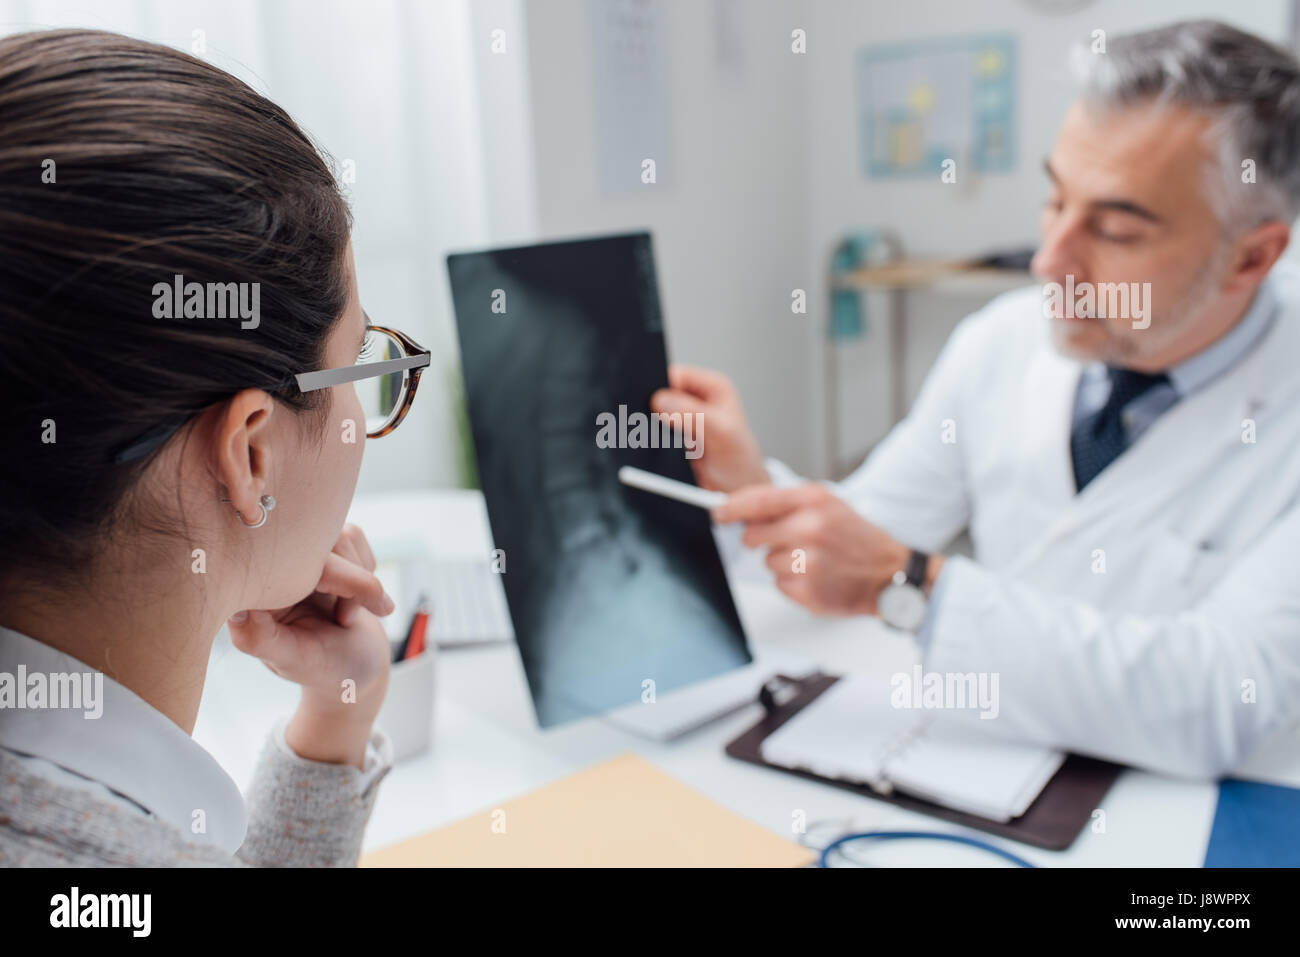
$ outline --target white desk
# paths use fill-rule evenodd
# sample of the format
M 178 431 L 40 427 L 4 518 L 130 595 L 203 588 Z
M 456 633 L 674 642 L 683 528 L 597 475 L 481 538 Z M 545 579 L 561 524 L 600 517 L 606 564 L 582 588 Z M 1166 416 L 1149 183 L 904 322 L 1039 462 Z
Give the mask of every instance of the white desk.
M 546 731 L 537 729 L 522 668 L 513 644 L 439 652 L 433 742 L 430 751 L 397 765 L 383 783 L 364 846 L 369 851 L 488 808 L 629 749 L 728 808 L 783 836 L 793 837 L 794 814 L 801 810 L 809 824 L 828 819 L 852 820 L 854 829 L 890 828 L 960 830 L 946 823 L 842 790 L 728 758 L 723 746 L 760 717 L 758 704 L 669 744 L 651 743 L 594 718 Z M 1067 852 L 1050 852 L 993 838 L 1036 864 L 1084 866 L 1200 866 L 1206 851 L 1217 788 L 1130 770 L 1122 775 L 1103 802 L 1106 832 L 1085 831 Z M 768 586 L 742 583 L 735 585 L 737 603 L 754 648 L 794 650 L 812 657 L 827 672 L 882 670 L 890 674 L 909 667 L 915 658 L 909 640 L 890 634 L 873 620 L 815 619 Z M 215 647 L 195 736 L 246 789 L 257 754 L 274 717 L 291 712 L 298 698 L 294 687 L 230 646 L 223 632 Z M 489 546 L 485 509 L 477 492 L 442 491 L 394 494 L 356 501 L 351 514 L 381 554 L 386 543 L 422 537 L 438 555 L 482 555 Z M 975 849 L 936 842 L 901 842 L 872 852 L 881 865 L 998 865 Z M 1247 776 L 1300 787 L 1300 735 L 1252 761 Z

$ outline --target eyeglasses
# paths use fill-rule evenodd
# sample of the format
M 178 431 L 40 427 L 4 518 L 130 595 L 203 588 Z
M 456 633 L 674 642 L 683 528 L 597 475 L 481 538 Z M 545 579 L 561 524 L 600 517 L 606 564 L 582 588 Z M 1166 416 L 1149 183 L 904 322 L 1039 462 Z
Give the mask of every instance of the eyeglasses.
M 422 371 L 431 363 L 431 352 L 400 331 L 370 324 L 367 317 L 366 337 L 356 363 L 348 366 L 296 374 L 284 381 L 284 388 L 293 382 L 301 394 L 351 382 L 359 383 L 356 390 L 366 417 L 366 437 L 378 438 L 393 432 L 406 416 L 413 402 Z M 113 457 L 114 463 L 121 464 L 141 458 L 163 444 L 192 417 L 187 415 L 163 423 L 132 442 Z
M 300 391 L 304 393 L 351 382 L 358 382 L 357 393 L 366 415 L 366 435 L 370 438 L 382 437 L 396 429 L 411 407 L 421 374 L 431 361 L 431 353 L 402 332 L 393 329 L 367 324 L 365 340 L 356 363 L 352 366 L 297 374 L 294 378 Z

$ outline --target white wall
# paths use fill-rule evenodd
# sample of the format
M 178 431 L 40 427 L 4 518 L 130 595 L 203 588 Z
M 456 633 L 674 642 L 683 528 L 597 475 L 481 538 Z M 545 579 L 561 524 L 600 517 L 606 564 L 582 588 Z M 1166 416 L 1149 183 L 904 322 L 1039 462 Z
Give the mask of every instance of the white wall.
M 714 19 L 727 3 L 680 0 L 665 3 L 671 157 L 664 184 L 613 197 L 602 195 L 598 176 L 590 12 L 587 0 L 549 0 L 527 3 L 530 95 L 533 107 L 539 230 L 545 239 L 649 227 L 654 236 L 670 358 L 720 368 L 738 381 L 752 422 L 769 450 L 804 468 L 812 463 L 809 435 L 811 387 L 807 371 L 810 343 L 805 318 L 790 314 L 790 290 L 821 281 L 806 273 L 807 218 L 805 154 L 816 145 L 805 129 L 808 62 L 789 53 L 789 32 L 799 22 L 802 3 L 735 3 L 740 70 L 734 74 L 720 68 Z

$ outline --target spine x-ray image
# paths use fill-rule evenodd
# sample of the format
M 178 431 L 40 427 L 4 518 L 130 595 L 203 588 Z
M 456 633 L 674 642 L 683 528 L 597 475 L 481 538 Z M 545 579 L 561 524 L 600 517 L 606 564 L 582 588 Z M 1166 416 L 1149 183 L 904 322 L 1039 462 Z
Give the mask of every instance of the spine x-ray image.
M 649 447 L 648 429 L 607 430 L 599 443 L 600 423 L 648 415 L 650 394 L 666 385 L 666 353 L 650 236 L 631 235 L 448 256 L 472 436 L 495 545 L 505 551 L 505 591 L 539 723 L 545 727 L 642 701 L 741 666 L 751 659 L 705 511 L 619 484 L 617 470 L 628 464 L 689 483 L 693 480 L 680 432 L 673 448 Z M 687 434 L 685 440 L 708 441 L 705 433 Z

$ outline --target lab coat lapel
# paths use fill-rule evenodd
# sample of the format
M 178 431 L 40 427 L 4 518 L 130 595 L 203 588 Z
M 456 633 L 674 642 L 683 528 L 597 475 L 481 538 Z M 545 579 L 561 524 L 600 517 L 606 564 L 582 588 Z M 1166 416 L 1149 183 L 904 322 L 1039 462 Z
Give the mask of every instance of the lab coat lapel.
M 1113 518 L 1126 509 L 1148 510 L 1152 500 L 1166 500 L 1203 474 L 1203 467 L 1242 442 L 1243 419 L 1258 417 L 1265 409 L 1295 394 L 1300 382 L 1290 369 L 1300 348 L 1300 326 L 1295 315 L 1277 315 L 1267 336 L 1242 361 L 1209 386 L 1182 400 L 1157 419 L 1140 438 L 1070 501 L 1060 516 L 1023 560 L 1035 560 L 1044 550 L 1087 524 Z M 1059 465 L 1053 459 L 1044 463 L 1045 471 L 1056 473 Z
M 1027 459 L 1022 466 L 1021 473 L 1027 486 L 1028 500 L 1045 503 L 1053 511 L 1066 508 L 1076 493 L 1069 441 L 1073 408 L 1082 366 L 1078 362 L 1065 358 L 1046 342 L 1035 351 L 1026 373 L 1024 391 L 1021 398 L 1026 432 L 1023 438 L 1022 450 Z

